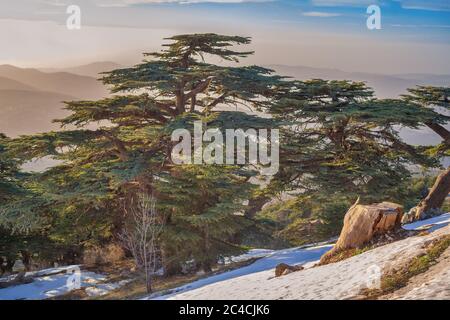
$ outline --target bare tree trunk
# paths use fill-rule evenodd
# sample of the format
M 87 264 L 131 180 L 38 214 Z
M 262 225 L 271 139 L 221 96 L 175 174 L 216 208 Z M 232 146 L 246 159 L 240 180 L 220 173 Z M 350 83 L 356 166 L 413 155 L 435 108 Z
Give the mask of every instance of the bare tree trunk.
M 437 177 L 436 181 L 433 186 L 429 192 L 428 196 L 419 203 L 415 210 L 415 219 L 419 220 L 425 218 L 429 212 L 435 210 L 439 210 L 442 206 L 446 198 L 450 192 L 450 167 L 449 167 Z
M 129 220 L 123 231 L 119 236 L 123 244 L 132 254 L 135 260 L 137 267 L 141 269 L 145 276 L 146 288 L 148 293 L 152 293 L 152 276 L 156 271 L 158 266 L 159 238 L 164 227 L 164 218 L 157 211 L 155 198 L 144 193 L 137 195 L 137 201 L 131 200 L 131 204 L 124 209 Z
M 145 271 L 146 279 L 146 287 L 147 293 L 152 293 L 152 277 L 151 273 L 150 268 L 147 267 Z

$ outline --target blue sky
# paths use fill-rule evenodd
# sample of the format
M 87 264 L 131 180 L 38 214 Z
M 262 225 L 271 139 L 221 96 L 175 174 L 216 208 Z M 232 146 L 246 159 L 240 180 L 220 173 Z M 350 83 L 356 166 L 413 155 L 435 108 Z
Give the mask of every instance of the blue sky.
M 359 71 L 389 71 L 393 67 L 403 72 L 413 68 L 414 72 L 423 71 L 450 73 L 450 65 L 447 58 L 450 42 L 450 0 L 237 0 L 19 0 L 2 0 L 0 4 L 0 34 L 10 38 L 12 42 L 6 52 L 0 53 L 0 63 L 16 63 L 26 65 L 41 65 L 78 63 L 109 58 L 124 61 L 131 61 L 131 56 L 144 49 L 158 49 L 161 37 L 177 33 L 202 32 L 216 32 L 248 35 L 254 38 L 255 48 L 264 51 L 252 61 L 260 63 L 277 63 L 277 58 L 288 64 L 297 64 L 348 69 Z M 82 11 L 82 30 L 76 34 L 63 30 L 67 18 L 66 9 L 69 4 L 78 4 Z M 366 9 L 371 4 L 380 5 L 382 17 L 382 30 L 369 31 L 366 27 Z M 372 63 L 366 64 L 360 56 L 368 54 Z M 27 55 L 23 49 L 34 47 L 34 55 Z M 405 61 L 405 54 L 411 61 L 409 65 Z M 427 66 L 427 59 L 434 59 Z M 275 45 L 280 49 L 273 53 Z M 297 54 L 302 61 L 295 60 Z

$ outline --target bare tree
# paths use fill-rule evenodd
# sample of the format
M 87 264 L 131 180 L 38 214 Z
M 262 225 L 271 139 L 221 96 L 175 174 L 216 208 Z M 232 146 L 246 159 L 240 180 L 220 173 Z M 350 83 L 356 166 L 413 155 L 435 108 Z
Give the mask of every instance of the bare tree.
M 156 201 L 153 195 L 149 195 L 145 193 L 140 193 L 127 204 L 124 208 L 127 218 L 124 228 L 119 237 L 124 247 L 130 251 L 134 258 L 137 267 L 145 273 L 146 285 L 148 294 L 152 292 L 152 277 L 158 269 L 159 245 L 159 239 L 164 227 L 164 217 L 158 214 L 156 207 Z

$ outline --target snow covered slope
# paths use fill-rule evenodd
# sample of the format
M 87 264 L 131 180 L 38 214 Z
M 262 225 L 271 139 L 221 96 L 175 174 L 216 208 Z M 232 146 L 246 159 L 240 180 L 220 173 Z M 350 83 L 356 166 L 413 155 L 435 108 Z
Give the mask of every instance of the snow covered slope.
M 252 264 L 241 268 L 198 280 L 178 288 L 172 290 L 167 294 L 163 296 L 158 296 L 158 294 L 152 295 L 144 299 L 166 299 L 178 296 L 179 293 L 196 289 L 216 283 L 227 283 L 233 279 L 245 279 L 245 276 L 256 274 L 260 272 L 273 269 L 280 263 L 285 263 L 293 265 L 299 264 L 303 265 L 309 263 L 317 261 L 324 253 L 331 249 L 333 245 L 324 245 L 320 246 L 305 248 L 294 248 L 276 251 L 267 251 L 265 257 L 258 260 Z M 252 253 L 244 255 L 247 257 L 256 257 Z M 261 253 L 261 250 L 256 250 L 255 253 Z M 237 258 L 239 259 L 233 259 L 234 261 L 243 259 Z M 273 274 L 273 270 L 269 272 Z
M 373 287 L 382 272 L 408 260 L 424 251 L 424 244 L 445 234 L 450 234 L 450 214 L 404 226 L 408 230 L 416 229 L 431 228 L 431 234 L 424 236 L 415 236 L 380 247 L 337 263 L 311 268 L 312 264 L 319 259 L 321 255 L 331 248 L 331 246 L 314 247 L 306 249 L 294 249 L 277 251 L 249 266 L 222 274 L 197 281 L 179 288 L 170 294 L 160 297 L 151 296 L 147 298 L 166 299 L 208 300 L 213 299 L 233 299 L 237 300 L 244 299 L 349 299 L 358 295 L 362 289 Z M 273 268 L 280 262 L 291 264 L 306 264 L 305 270 L 289 274 L 279 278 L 275 278 Z M 440 284 L 446 288 L 450 288 L 450 279 L 447 278 L 446 282 Z M 447 293 L 450 299 L 450 293 L 447 289 Z
M 260 259 L 249 265 L 244 267 L 202 279 L 172 290 L 164 295 L 152 295 L 144 299 L 317 299 L 342 299 L 351 298 L 358 294 L 362 288 L 372 284 L 371 279 L 374 271 L 386 269 L 421 253 L 425 243 L 444 234 L 450 234 L 450 213 L 434 218 L 406 225 L 404 229 L 413 230 L 427 229 L 433 232 L 426 236 L 412 237 L 374 249 L 349 259 L 337 263 L 311 268 L 324 253 L 331 249 L 332 245 L 323 244 L 316 246 L 286 249 L 277 251 L 261 249 L 251 250 L 244 255 L 231 259 L 235 262 L 258 257 Z M 27 276 L 32 276 L 36 279 L 31 283 L 0 289 L 0 300 L 9 299 L 42 299 L 59 296 L 72 290 L 67 281 L 70 275 L 66 272 L 78 266 L 66 266 L 27 273 Z M 397 295 L 391 297 L 392 299 L 433 297 L 443 299 L 450 299 L 450 270 L 445 264 L 430 269 L 430 273 L 425 275 L 423 281 L 405 291 L 401 296 Z M 89 295 L 102 295 L 125 284 L 127 280 L 107 284 L 107 276 L 81 270 L 80 277 L 80 286 L 84 288 Z M 274 278 L 274 267 L 280 263 L 286 263 L 292 265 L 302 265 L 307 269 L 278 278 Z M 0 281 L 7 281 L 11 277 L 4 277 Z M 450 262 L 450 249 L 447 253 Z
M 74 278 L 73 270 L 79 270 L 77 265 L 46 269 L 33 272 L 28 272 L 25 276 L 34 276 L 34 281 L 30 283 L 13 286 L 6 288 L 0 289 L 0 300 L 40 300 L 60 296 L 78 288 L 84 288 L 89 296 L 101 296 L 127 283 L 128 279 L 112 283 L 106 283 L 107 277 L 101 274 L 82 270 L 77 274 L 78 279 Z M 0 279 L 2 281 L 11 280 L 12 277 L 5 277 Z M 70 282 L 76 280 L 78 284 Z

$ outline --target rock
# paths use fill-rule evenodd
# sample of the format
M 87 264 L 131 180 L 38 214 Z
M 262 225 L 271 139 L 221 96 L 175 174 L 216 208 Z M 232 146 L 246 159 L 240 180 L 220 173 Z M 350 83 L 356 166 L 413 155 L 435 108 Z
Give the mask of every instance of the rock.
M 207 273 L 203 270 L 200 270 L 196 272 L 196 275 L 199 276 L 203 276 Z
M 356 203 L 349 209 L 344 218 L 344 225 L 338 240 L 335 246 L 321 258 L 321 264 L 338 253 L 348 249 L 360 248 L 369 241 L 376 235 L 381 235 L 394 230 L 400 227 L 403 215 L 403 209 L 401 205 L 389 202 L 383 202 L 378 204 L 364 205 Z
M 427 219 L 444 214 L 445 212 L 440 209 L 429 209 L 428 211 L 424 212 L 419 209 L 419 207 L 412 207 L 414 208 L 410 209 L 408 213 L 403 216 L 402 220 L 402 224 L 406 224 L 421 220 Z
M 416 213 L 416 207 L 411 208 L 408 212 L 403 215 L 401 223 L 404 224 L 406 224 L 414 222 Z
M 24 264 L 22 260 L 16 260 L 12 268 L 12 271 L 15 273 L 20 273 L 25 271 L 26 269 Z
M 304 269 L 304 267 L 300 266 L 291 266 L 284 263 L 280 263 L 282 264 L 277 265 L 275 269 L 275 276 L 278 277 L 289 274 L 290 273 L 300 271 Z

